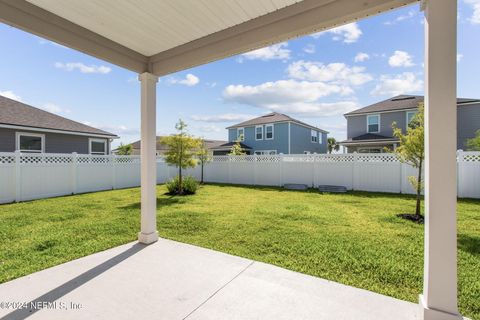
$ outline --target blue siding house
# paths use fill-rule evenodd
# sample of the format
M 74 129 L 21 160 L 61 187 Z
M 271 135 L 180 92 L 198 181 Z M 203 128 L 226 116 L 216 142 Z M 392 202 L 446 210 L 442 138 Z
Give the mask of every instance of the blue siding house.
M 228 154 L 232 145 L 240 138 L 242 146 L 247 154 L 265 155 L 272 154 L 294 154 L 327 153 L 327 136 L 328 132 L 300 121 L 292 118 L 286 115 L 274 112 L 228 127 L 228 143 L 214 148 L 214 155 Z

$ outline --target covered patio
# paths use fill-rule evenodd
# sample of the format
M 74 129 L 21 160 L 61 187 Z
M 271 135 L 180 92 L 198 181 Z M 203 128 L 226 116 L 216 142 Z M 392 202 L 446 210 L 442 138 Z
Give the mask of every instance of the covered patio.
M 0 21 L 138 73 L 141 84 L 141 228 L 138 238 L 141 243 L 117 248 L 60 266 L 2 285 L 0 289 L 2 296 L 14 300 L 36 299 L 42 301 L 56 300 L 68 294 L 89 300 L 89 309 L 78 313 L 80 318 L 116 318 L 149 317 L 170 319 L 205 318 L 322 318 L 409 319 L 413 317 L 411 304 L 317 279 L 288 272 L 277 268 L 158 239 L 156 219 L 156 83 L 161 76 L 307 34 L 317 32 L 416 2 L 416 0 L 301 0 L 207 1 L 137 1 L 100 0 L 59 2 L 50 0 L 0 0 Z M 456 37 L 457 12 L 455 0 L 426 0 L 421 3 L 425 13 L 425 113 L 426 130 L 425 205 L 426 209 L 424 287 L 417 310 L 419 319 L 461 319 L 457 307 L 456 204 Z M 47 314 L 42 311 L 31 315 L 40 318 L 66 318 L 62 312 Z M 6 319 L 23 319 L 32 314 L 25 311 L 6 314 Z M 242 300 L 244 304 L 232 304 Z

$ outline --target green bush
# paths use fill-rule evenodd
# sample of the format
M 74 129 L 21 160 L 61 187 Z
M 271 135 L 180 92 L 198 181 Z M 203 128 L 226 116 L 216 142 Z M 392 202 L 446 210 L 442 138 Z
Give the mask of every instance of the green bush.
M 183 195 L 188 195 L 195 194 L 198 188 L 198 181 L 197 181 L 191 176 L 185 176 L 182 178 L 183 190 Z M 167 191 L 168 189 L 168 194 L 174 195 L 178 195 L 179 193 L 179 179 L 177 175 L 174 179 L 172 179 L 166 183 Z

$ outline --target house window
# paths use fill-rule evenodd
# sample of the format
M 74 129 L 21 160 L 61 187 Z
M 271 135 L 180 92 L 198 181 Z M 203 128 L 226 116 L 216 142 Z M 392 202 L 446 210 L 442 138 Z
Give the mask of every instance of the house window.
M 90 139 L 89 153 L 93 155 L 106 155 L 107 153 L 107 141 L 103 139 Z
M 322 132 L 319 132 L 318 135 L 318 140 L 319 144 L 322 144 L 322 140 L 323 136 L 322 138 Z
M 254 150 L 254 155 L 276 155 L 277 153 L 277 151 L 275 150 L 256 150 L 255 152 Z
M 269 124 L 265 126 L 265 135 L 266 140 L 273 140 L 274 138 L 274 128 L 273 124 Z
M 36 153 L 43 153 L 45 144 L 45 135 L 41 134 L 29 133 L 22 133 L 16 132 L 16 150 L 21 152 Z
M 263 126 L 256 126 L 255 129 L 255 136 L 256 140 L 263 140 Z
M 407 111 L 406 114 L 406 122 L 407 126 L 410 125 L 411 122 L 417 112 L 415 111 Z
M 317 131 L 313 130 L 311 130 L 311 142 L 312 142 L 316 143 L 318 140 Z
M 237 131 L 237 140 L 240 139 L 238 140 L 243 141 L 245 140 L 244 129 L 245 128 L 238 128 Z
M 368 115 L 367 118 L 367 132 L 370 133 L 377 133 L 381 130 L 379 130 L 380 126 L 380 115 Z

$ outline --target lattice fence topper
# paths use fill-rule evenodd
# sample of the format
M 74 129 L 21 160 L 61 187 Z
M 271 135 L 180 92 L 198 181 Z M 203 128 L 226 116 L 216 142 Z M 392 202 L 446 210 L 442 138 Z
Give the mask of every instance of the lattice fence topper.
M 352 162 L 354 161 L 354 157 L 353 154 L 329 154 L 327 155 L 316 155 L 315 158 L 315 162 L 325 163 Z
M 115 156 L 114 158 L 114 162 L 120 164 L 136 164 L 141 163 L 141 161 L 140 156 L 130 156 L 126 155 L 128 156 Z
M 379 153 L 381 154 L 358 154 L 357 153 L 356 158 L 358 162 L 373 162 L 378 163 L 378 162 L 382 163 L 386 163 L 399 162 L 399 161 L 396 155 L 392 154 L 385 154 Z
M 77 158 L 77 163 L 82 164 L 87 164 L 85 163 L 94 164 L 106 164 L 111 163 L 112 156 L 90 155 L 78 155 Z
M 459 158 L 460 161 L 467 162 L 480 162 L 480 153 L 476 152 L 463 152 Z
M 10 153 L 8 154 L 4 154 L 0 153 L 0 164 L 11 164 L 15 163 L 15 156 Z
M 57 165 L 66 164 L 71 164 L 73 161 L 72 155 L 66 154 L 20 154 L 20 163 L 23 164 L 59 164 Z

